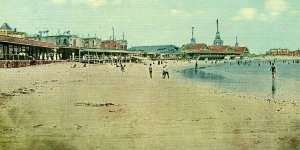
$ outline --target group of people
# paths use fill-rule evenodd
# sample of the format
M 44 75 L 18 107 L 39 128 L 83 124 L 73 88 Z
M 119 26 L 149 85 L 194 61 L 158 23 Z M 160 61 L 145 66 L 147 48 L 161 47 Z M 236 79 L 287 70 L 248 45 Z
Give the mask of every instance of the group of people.
M 165 64 L 163 67 L 162 76 L 165 80 L 166 76 L 167 76 L 169 80 L 169 73 L 167 65 Z M 152 78 L 153 68 L 152 69 L 152 64 L 151 62 L 148 69 L 149 71 L 150 78 Z

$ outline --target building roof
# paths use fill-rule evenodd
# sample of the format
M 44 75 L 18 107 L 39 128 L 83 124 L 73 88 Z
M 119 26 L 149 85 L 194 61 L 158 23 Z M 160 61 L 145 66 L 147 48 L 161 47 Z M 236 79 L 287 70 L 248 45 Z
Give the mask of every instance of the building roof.
M 0 28 L 0 30 L 14 30 L 6 23 L 4 23 Z
M 234 47 L 234 52 L 239 53 L 244 53 L 249 52 L 247 47 Z
M 207 47 L 207 45 L 203 43 L 199 44 L 187 44 L 182 46 L 180 50 L 184 51 L 189 50 L 197 50 L 202 51 L 200 50 L 205 50 L 205 47 Z
M 0 36 L 0 42 L 5 43 L 17 44 L 22 45 L 34 46 L 38 47 L 53 48 L 57 48 L 57 46 L 53 43 L 45 42 L 30 40 L 19 38 L 7 36 Z
M 177 53 L 179 49 L 179 47 L 172 45 L 158 45 L 156 46 L 142 46 L 132 47 L 127 50 L 132 51 L 141 51 L 149 53 Z
M 226 51 L 230 50 L 231 47 L 229 46 L 213 45 L 212 46 L 208 46 L 210 51 L 215 52 L 228 52 Z

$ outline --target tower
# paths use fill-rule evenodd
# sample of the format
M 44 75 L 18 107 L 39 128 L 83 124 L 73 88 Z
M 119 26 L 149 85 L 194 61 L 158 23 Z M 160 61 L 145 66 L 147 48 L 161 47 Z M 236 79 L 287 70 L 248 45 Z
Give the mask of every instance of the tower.
M 239 47 L 238 40 L 237 36 L 236 35 L 236 40 L 235 47 Z
M 217 30 L 214 42 L 213 46 L 214 45 L 219 46 L 219 45 L 223 45 L 223 40 L 221 38 L 219 30 L 219 25 L 218 18 L 216 22 L 217 26 Z
M 196 41 L 194 37 L 194 27 L 192 27 L 192 33 L 191 44 L 196 44 Z
M 114 37 L 114 27 L 112 27 L 113 34 L 112 37 L 113 42 L 115 40 Z

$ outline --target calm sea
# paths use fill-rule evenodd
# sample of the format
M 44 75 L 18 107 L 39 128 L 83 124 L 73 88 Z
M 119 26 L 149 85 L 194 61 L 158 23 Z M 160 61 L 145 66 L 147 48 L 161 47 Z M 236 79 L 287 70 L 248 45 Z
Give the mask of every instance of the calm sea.
M 239 65 L 236 61 L 225 63 L 221 62 L 216 64 L 199 64 L 197 69 L 193 68 L 182 70 L 181 72 L 184 77 L 199 81 L 199 85 L 203 82 L 214 84 L 223 90 L 230 92 L 237 92 L 243 95 L 257 96 L 261 96 L 265 98 L 271 98 L 289 101 L 300 101 L 300 63 L 293 63 L 292 59 L 284 63 L 283 64 L 283 60 L 276 60 L 275 65 L 277 69 L 277 72 L 274 79 L 272 79 L 272 75 L 270 69 L 270 64 L 262 61 L 249 61 L 245 64 L 244 62 Z

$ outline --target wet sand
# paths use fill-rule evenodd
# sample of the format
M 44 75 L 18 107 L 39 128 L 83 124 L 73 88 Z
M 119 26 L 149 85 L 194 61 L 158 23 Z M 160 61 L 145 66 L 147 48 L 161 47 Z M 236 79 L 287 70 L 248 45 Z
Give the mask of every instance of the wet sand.
M 170 73 L 170 79 L 161 79 L 161 66 L 153 65 L 153 78 L 149 79 L 148 66 L 141 64 L 126 65 L 125 72 L 122 76 L 121 69 L 110 65 L 92 65 L 85 68 L 78 64 L 76 68 L 71 68 L 71 63 L 63 63 L 32 67 L 9 69 L 1 69 L 0 93 L 0 149 L 6 150 L 23 149 L 27 150 L 52 149 L 110 149 L 225 149 L 293 149 L 300 149 L 300 133 L 299 104 L 282 103 L 257 97 L 246 97 L 220 91 L 208 84 L 201 84 L 182 79 L 178 76 L 173 76 L 178 68 L 194 64 L 180 63 L 169 63 Z

